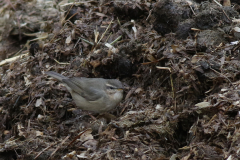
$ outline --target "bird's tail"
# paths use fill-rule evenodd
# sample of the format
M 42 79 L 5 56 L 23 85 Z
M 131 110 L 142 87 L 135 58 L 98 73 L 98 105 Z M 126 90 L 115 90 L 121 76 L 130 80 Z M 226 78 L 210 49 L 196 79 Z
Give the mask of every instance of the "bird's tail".
M 56 72 L 53 71 L 49 71 L 44 73 L 46 74 L 57 79 L 57 80 L 62 81 L 64 79 L 68 79 L 68 78 Z

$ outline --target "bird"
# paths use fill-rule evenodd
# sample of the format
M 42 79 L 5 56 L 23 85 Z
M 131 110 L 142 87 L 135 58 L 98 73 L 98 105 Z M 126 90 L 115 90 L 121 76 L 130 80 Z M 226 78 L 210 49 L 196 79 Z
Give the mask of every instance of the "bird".
M 56 72 L 52 71 L 48 71 L 44 73 L 56 79 L 64 84 L 64 85 L 71 94 L 72 97 L 75 102 L 77 107 L 83 110 L 87 111 L 91 111 L 95 113 L 102 113 L 107 112 L 112 110 L 117 106 L 119 105 L 123 97 L 123 85 L 119 80 L 115 79 L 92 78 L 79 77 L 75 77 L 69 78 L 62 75 Z

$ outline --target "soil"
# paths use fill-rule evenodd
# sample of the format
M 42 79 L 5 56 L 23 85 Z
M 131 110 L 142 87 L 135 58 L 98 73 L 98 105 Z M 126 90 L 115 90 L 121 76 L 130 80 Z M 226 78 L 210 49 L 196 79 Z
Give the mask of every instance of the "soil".
M 240 159 L 239 149 L 240 99 L 240 42 L 240 4 L 237 0 L 216 1 L 192 0 L 159 0 L 113 1 L 109 0 L 70 2 L 63 1 L 5 0 L 0 3 L 0 126 L 0 160 L 65 159 L 65 160 L 92 159 L 139 159 L 146 160 L 151 159 L 158 160 L 223 159 Z M 100 114 L 84 111 L 77 107 L 64 85 L 43 73 L 47 71 L 54 71 L 68 77 L 78 77 L 118 79 L 124 84 L 124 97 L 119 106 L 115 109 L 108 113 Z

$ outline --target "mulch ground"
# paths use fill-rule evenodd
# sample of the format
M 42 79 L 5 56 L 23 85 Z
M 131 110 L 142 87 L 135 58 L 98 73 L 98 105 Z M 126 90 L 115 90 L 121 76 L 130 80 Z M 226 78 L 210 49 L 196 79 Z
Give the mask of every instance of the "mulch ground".
M 239 52 L 240 26 L 239 22 L 240 2 L 227 0 L 219 3 L 215 0 L 211 2 L 202 0 L 188 1 L 175 0 L 115 1 L 108 0 L 96 1 L 84 1 L 72 3 L 49 1 L 6 0 L 0 3 L 0 133 L 0 159 L 18 160 L 25 159 L 63 159 L 67 160 L 88 159 L 150 159 L 161 160 L 168 159 L 175 160 L 205 159 L 226 160 L 240 159 L 239 146 L 240 136 L 239 132 L 240 118 L 240 56 Z M 124 98 L 116 109 L 108 113 L 102 114 L 93 114 L 97 120 L 90 117 L 87 112 L 83 111 L 76 106 L 70 94 L 62 84 L 43 73 L 50 70 L 60 73 L 68 77 L 78 77 L 119 79 L 125 85 Z

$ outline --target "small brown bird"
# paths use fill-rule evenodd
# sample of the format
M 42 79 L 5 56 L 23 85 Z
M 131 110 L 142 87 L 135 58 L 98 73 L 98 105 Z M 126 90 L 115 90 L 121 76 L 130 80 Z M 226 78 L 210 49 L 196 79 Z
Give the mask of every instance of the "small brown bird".
M 76 104 L 80 109 L 88 111 L 92 111 L 98 113 L 106 112 L 111 110 L 115 108 L 119 104 L 123 97 L 123 86 L 121 82 L 119 80 L 115 79 L 92 78 L 77 77 L 69 78 L 57 73 L 53 71 L 49 71 L 44 73 L 48 75 L 55 78 L 63 83 L 71 94 Z

